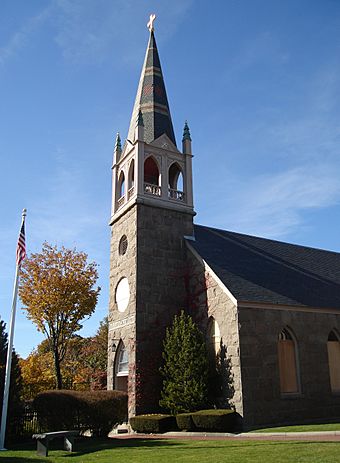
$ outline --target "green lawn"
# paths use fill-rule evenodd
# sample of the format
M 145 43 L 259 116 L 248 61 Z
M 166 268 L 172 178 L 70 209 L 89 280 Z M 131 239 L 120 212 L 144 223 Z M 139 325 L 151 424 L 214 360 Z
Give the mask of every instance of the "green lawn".
M 296 442 L 248 441 L 208 441 L 151 439 L 111 440 L 94 440 L 90 440 L 78 443 L 78 452 L 71 454 L 58 450 L 51 450 L 47 458 L 36 456 L 36 452 L 31 448 L 20 447 L 4 452 L 0 452 L 0 461 L 7 463 L 37 463 L 41 462 L 50 463 L 115 463 L 129 462 L 127 463 L 160 463 L 167 462 L 186 463 L 190 462 L 209 463 L 219 462 L 241 463 L 268 462 L 283 463 L 291 462 L 298 463 L 332 463 L 339 462 L 340 444 L 333 442 Z
M 264 428 L 250 431 L 253 432 L 259 432 L 263 433 L 276 432 L 306 432 L 329 431 L 340 431 L 340 423 L 326 423 L 324 424 L 299 425 L 280 427 Z

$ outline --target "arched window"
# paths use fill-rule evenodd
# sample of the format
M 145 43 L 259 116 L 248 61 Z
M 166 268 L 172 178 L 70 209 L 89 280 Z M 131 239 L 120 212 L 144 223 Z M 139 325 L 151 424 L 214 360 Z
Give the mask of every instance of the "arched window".
M 280 380 L 280 389 L 282 394 L 296 393 L 300 393 L 300 388 L 298 374 L 298 361 L 297 344 L 293 334 L 287 327 L 280 332 L 278 339 L 278 356 Z
M 117 354 L 118 355 L 116 367 L 116 375 L 119 376 L 126 376 L 128 373 L 128 353 L 123 342 L 121 342 Z
M 119 199 L 125 196 L 125 177 L 123 172 L 122 171 L 119 177 L 118 186 L 118 197 Z
M 118 390 L 127 391 L 128 364 L 128 352 L 123 342 L 121 340 L 118 347 L 116 352 L 115 361 L 115 389 Z
M 180 172 L 177 180 L 177 190 L 183 192 L 184 190 L 184 185 L 183 176 L 182 172 Z
M 169 171 L 169 186 L 171 189 L 183 191 L 183 177 L 182 172 L 178 164 L 177 163 L 173 163 L 170 168 Z
M 159 185 L 159 170 L 156 162 L 153 157 L 150 156 L 145 160 L 144 165 L 144 183 L 150 184 L 153 185 Z
M 184 188 L 183 183 L 183 175 L 181 170 L 178 164 L 177 163 L 173 163 L 170 168 L 169 171 L 168 175 L 169 175 L 168 181 L 169 187 L 169 196 L 171 199 L 182 200 L 184 199 L 183 188 Z
M 220 334 L 220 330 L 217 321 L 212 317 L 210 317 L 208 325 L 208 340 L 211 353 L 212 351 L 216 356 L 220 350 L 221 338 Z
M 327 344 L 328 355 L 329 369 L 330 379 L 331 391 L 336 393 L 340 393 L 340 340 L 338 335 L 334 329 L 329 334 Z
M 130 165 L 128 179 L 128 190 L 130 191 L 134 186 L 134 161 L 133 159 Z

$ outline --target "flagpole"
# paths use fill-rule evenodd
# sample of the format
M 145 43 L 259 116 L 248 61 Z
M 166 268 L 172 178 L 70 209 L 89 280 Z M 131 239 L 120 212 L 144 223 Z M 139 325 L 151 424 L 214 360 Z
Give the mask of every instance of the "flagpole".
M 13 342 L 15 321 L 17 298 L 19 278 L 19 272 L 21 263 L 17 259 L 13 292 L 12 305 L 10 325 L 9 336 L 8 340 L 7 353 L 7 357 L 5 379 L 3 399 L 2 414 L 1 420 L 0 443 L 0 450 L 6 450 L 4 446 L 6 430 L 8 403 L 10 383 L 11 370 L 12 358 Z M 26 209 L 23 209 L 22 216 L 21 230 L 25 222 L 26 213 Z

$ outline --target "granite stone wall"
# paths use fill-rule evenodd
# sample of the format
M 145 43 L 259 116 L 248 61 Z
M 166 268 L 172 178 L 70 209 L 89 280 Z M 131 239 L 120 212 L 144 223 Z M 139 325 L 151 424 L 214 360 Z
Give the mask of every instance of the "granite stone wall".
M 131 207 L 126 213 L 115 222 L 111 228 L 110 273 L 109 325 L 108 362 L 108 388 L 113 389 L 117 387 L 115 383 L 115 365 L 117 352 L 113 353 L 111 347 L 114 340 L 117 346 L 117 341 L 121 340 L 125 345 L 128 351 L 129 359 L 129 376 L 127 380 L 127 384 L 129 396 L 129 415 L 134 414 L 135 408 L 134 398 L 135 396 L 135 355 L 136 333 L 135 319 L 136 317 L 136 274 L 137 252 L 137 237 L 136 233 L 137 211 L 136 207 Z M 115 290 L 118 283 L 124 277 L 128 278 L 130 293 L 129 303 L 127 309 L 122 313 L 118 311 L 115 299 Z M 126 253 L 120 256 L 118 249 L 120 240 L 123 235 L 126 235 L 128 242 Z
M 158 411 L 161 386 L 161 377 L 159 371 L 161 364 L 162 345 L 166 328 L 171 325 L 174 315 L 187 306 L 186 279 L 186 250 L 183 237 L 193 233 L 192 215 L 168 209 L 142 204 L 135 204 L 112 225 L 111 232 L 110 302 L 109 319 L 108 382 L 108 388 L 115 388 L 115 371 L 116 355 L 110 347 L 114 341 L 121 339 L 127 348 L 129 355 L 129 374 L 127 382 L 129 398 L 129 415 Z M 118 311 L 115 299 L 116 286 L 123 277 L 129 278 L 130 298 L 127 309 L 122 313 Z M 119 242 L 124 233 L 127 237 L 128 243 L 126 254 L 118 255 Z
M 170 326 L 174 316 L 187 306 L 186 276 L 187 271 L 186 258 L 186 250 L 183 237 L 193 234 L 193 216 L 187 213 L 141 204 L 137 204 L 137 279 L 136 314 L 136 412 L 141 413 L 159 411 L 160 392 L 162 384 L 159 369 L 161 365 L 163 345 L 166 327 Z
M 218 357 L 221 363 L 222 383 L 221 388 L 214 400 L 216 405 L 222 407 L 233 407 L 239 414 L 241 418 L 243 415 L 243 407 L 241 373 L 239 346 L 238 321 L 238 314 L 236 305 L 226 290 L 217 280 L 212 272 L 205 268 L 204 263 L 198 256 L 193 254 L 188 250 L 188 262 L 190 265 L 190 302 L 189 307 L 191 308 L 193 317 L 207 337 L 207 341 L 209 344 L 208 333 L 209 318 L 212 317 L 217 321 L 219 327 L 221 338 L 221 348 Z M 211 361 L 216 361 L 212 357 Z
M 244 428 L 250 428 L 265 424 L 297 423 L 310 420 L 340 418 L 340 396 L 331 393 L 328 364 L 327 341 L 329 333 L 333 328 L 340 329 L 340 315 L 322 312 L 244 308 L 239 308 L 239 329 L 244 416 Z M 278 336 L 284 327 L 289 327 L 296 337 L 298 353 L 298 367 L 300 378 L 301 394 L 281 394 L 278 359 Z

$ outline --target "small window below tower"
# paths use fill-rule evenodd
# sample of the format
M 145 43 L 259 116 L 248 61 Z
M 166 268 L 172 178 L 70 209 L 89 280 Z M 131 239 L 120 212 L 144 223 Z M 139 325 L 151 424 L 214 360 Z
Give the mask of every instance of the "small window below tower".
M 117 372 L 117 376 L 126 376 L 128 373 L 128 353 L 123 343 L 122 342 L 119 350 L 118 353 L 117 369 L 116 372 Z
M 126 235 L 123 235 L 120 240 L 119 243 L 118 249 L 119 253 L 119 255 L 124 255 L 126 253 L 128 245 L 128 241 Z
M 168 180 L 169 188 L 169 198 L 177 200 L 182 201 L 184 200 L 183 185 L 183 175 L 181 170 L 178 164 L 177 163 L 173 163 L 170 168 L 169 171 L 169 182 Z
M 121 341 L 118 347 L 115 358 L 115 390 L 127 391 L 128 366 L 129 361 L 128 356 L 128 352 L 123 342 Z

